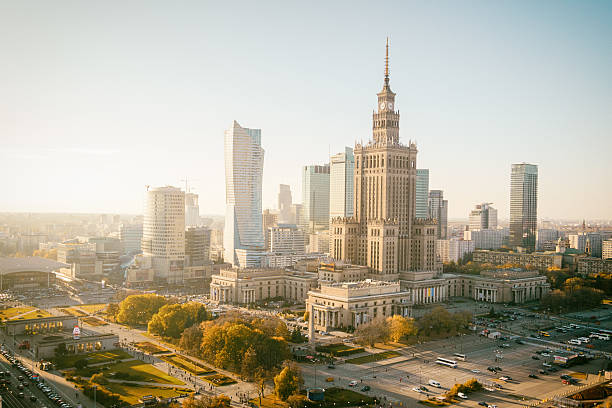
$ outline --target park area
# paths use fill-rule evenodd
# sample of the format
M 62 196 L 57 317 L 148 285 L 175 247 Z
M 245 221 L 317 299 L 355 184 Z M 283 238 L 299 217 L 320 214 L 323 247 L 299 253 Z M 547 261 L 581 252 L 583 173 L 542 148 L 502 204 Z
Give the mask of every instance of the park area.
M 354 347 L 346 345 L 342 343 L 335 343 L 322 346 L 316 346 L 316 351 L 329 354 L 335 356 L 344 356 L 364 352 L 364 349 L 361 347 Z
M 81 321 L 85 323 L 95 327 L 108 325 L 108 323 L 96 317 L 92 316 L 82 317 Z
M 0 321 L 9 320 L 22 320 L 40 318 L 53 316 L 51 314 L 43 310 L 38 309 L 33 307 L 25 306 L 23 307 L 14 307 L 0 310 Z
M 104 388 L 113 393 L 120 395 L 122 400 L 133 405 L 138 404 L 143 396 L 150 395 L 156 396 L 156 397 L 161 399 L 178 397 L 189 394 L 193 391 L 191 389 L 179 387 L 163 387 L 151 386 L 129 385 L 122 383 L 116 383 L 112 382 L 104 385 Z
M 346 363 L 357 364 L 363 364 L 368 363 L 375 362 L 396 357 L 401 356 L 401 355 L 398 351 L 388 351 L 382 352 L 380 353 L 370 354 L 346 360 Z
M 141 351 L 150 354 L 158 354 L 167 353 L 171 351 L 169 350 L 156 344 L 146 341 L 142 341 L 144 342 L 138 342 L 133 344 L 135 348 L 136 348 Z
M 66 355 L 55 359 L 54 364 L 58 369 L 62 369 L 75 367 L 75 363 L 80 360 L 84 360 L 88 366 L 103 363 L 110 363 L 119 360 L 130 359 L 134 357 L 120 349 L 113 350 L 103 351 L 85 354 L 71 355 Z
M 217 372 L 205 366 L 190 358 L 178 355 L 172 354 L 159 357 L 165 361 L 194 375 L 202 376 L 203 375 L 210 375 L 215 374 Z

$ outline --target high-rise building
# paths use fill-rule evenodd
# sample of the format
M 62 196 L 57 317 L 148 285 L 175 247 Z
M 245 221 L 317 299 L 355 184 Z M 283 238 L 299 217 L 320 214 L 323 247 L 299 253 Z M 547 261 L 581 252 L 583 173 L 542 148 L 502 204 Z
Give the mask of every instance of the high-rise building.
M 143 231 L 143 224 L 139 223 L 134 224 L 121 224 L 120 226 L 119 233 L 122 246 L 122 250 L 123 254 L 136 254 L 141 252 Z
M 441 271 L 441 265 L 436 261 L 435 246 L 435 223 L 430 220 L 419 220 L 415 218 L 416 199 L 415 195 L 417 170 L 416 164 L 417 150 L 416 143 L 402 144 L 399 139 L 399 113 L 395 105 L 395 94 L 389 89 L 388 46 L 385 62 L 385 76 L 382 90 L 377 95 L 377 110 L 373 115 L 373 137 L 366 145 L 356 144 L 354 150 L 355 163 L 354 178 L 354 217 L 332 220 L 330 230 L 330 254 L 333 258 L 355 264 L 369 267 L 375 279 L 396 280 L 403 271 Z
M 279 185 L 278 204 L 279 215 L 278 218 L 278 222 L 285 223 L 290 223 L 292 220 L 294 224 L 296 221 L 291 219 L 292 193 L 289 185 L 281 184 Z
M 272 212 L 268 209 L 265 209 L 262 215 L 262 223 L 264 238 L 264 247 L 266 251 L 270 251 L 270 245 L 269 236 L 268 232 L 269 228 L 276 226 L 278 223 L 278 214 Z
M 146 200 L 144 216 L 142 244 L 143 257 L 151 257 L 151 264 L 155 272 L 155 279 L 160 282 L 174 284 L 182 282 L 182 278 L 184 267 L 185 245 L 185 194 L 180 188 L 169 186 L 164 187 L 150 188 L 146 193 Z
M 437 221 L 436 234 L 437 239 L 447 239 L 448 233 L 448 201 L 443 198 L 443 190 L 430 190 L 428 195 L 429 217 Z
M 475 248 L 473 241 L 455 238 L 450 238 L 452 239 L 438 240 L 436 242 L 437 251 L 442 262 L 446 263 L 451 262 L 459 262 L 466 255 L 473 252 Z
M 588 242 L 589 256 L 600 258 L 602 257 L 602 242 L 610 236 L 604 233 L 596 232 L 584 232 L 580 233 L 567 235 L 570 243 L 570 247 L 577 250 L 581 252 L 587 252 L 587 244 Z
M 547 228 L 542 228 L 537 230 L 536 235 L 536 250 L 541 251 L 550 251 L 555 250 L 558 240 L 561 236 L 560 230 Z
M 497 229 L 497 210 L 490 205 L 493 203 L 483 203 L 475 206 L 475 209 L 470 212 L 469 219 L 469 229 L 472 230 Z
M 204 227 L 188 227 L 185 233 L 185 266 L 202 266 L 210 263 L 211 233 L 211 229 Z
M 417 169 L 416 184 L 416 218 L 421 219 L 426 219 L 430 218 L 429 211 L 428 201 L 429 187 L 429 169 Z
M 262 179 L 263 173 L 264 151 L 261 146 L 261 129 L 242 128 L 235 120 L 232 127 L 225 132 L 225 164 L 226 186 L 226 210 L 224 238 L 225 261 L 237 267 L 255 267 L 259 265 L 259 260 L 263 253 L 265 245 L 262 222 Z
M 353 199 L 354 177 L 354 156 L 352 148 L 346 147 L 344 152 L 332 156 L 330 160 L 330 197 L 329 212 L 330 218 L 339 217 L 349 217 L 353 215 Z
M 191 193 L 185 193 L 185 221 L 186 227 L 195 227 L 200 225 L 199 205 L 198 200 L 199 198 L 197 194 Z
M 320 229 L 325 229 L 329 227 L 329 223 L 330 215 L 329 211 L 330 203 L 330 167 L 328 163 L 324 165 L 309 165 L 303 167 L 302 177 L 303 187 L 302 191 L 303 195 L 303 222 L 308 231 L 314 231 Z
M 464 240 L 473 241 L 475 249 L 499 249 L 508 244 L 509 228 L 499 228 L 497 229 L 471 230 L 464 231 Z
M 522 247 L 530 251 L 535 250 L 535 239 L 537 227 L 537 200 L 538 170 L 537 165 L 523 163 L 518 164 L 512 164 L 511 181 L 510 214 L 510 234 L 509 245 L 513 247 Z
M 279 224 L 276 226 L 272 226 L 266 231 L 269 237 L 270 247 L 270 252 L 277 254 L 293 254 L 297 255 L 305 253 L 305 236 L 303 231 L 298 228 L 295 224 Z

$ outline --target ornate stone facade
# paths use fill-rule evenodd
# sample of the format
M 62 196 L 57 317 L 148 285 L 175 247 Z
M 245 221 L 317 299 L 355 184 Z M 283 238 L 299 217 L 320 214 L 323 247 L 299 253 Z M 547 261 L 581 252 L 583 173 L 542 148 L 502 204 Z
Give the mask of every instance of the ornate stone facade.
M 436 221 L 429 219 L 416 219 L 416 165 L 417 149 L 415 143 L 401 144 L 399 140 L 399 111 L 395 110 L 395 94 L 391 91 L 389 83 L 388 44 L 385 62 L 385 77 L 382 91 L 377 94 L 378 100 L 377 111 L 373 113 L 373 139 L 365 145 L 356 144 L 354 150 L 355 161 L 354 178 L 354 216 L 349 218 L 336 218 L 331 220 L 330 237 L 330 251 L 333 258 L 355 264 L 368 266 L 373 274 L 373 278 L 387 281 L 398 280 L 400 271 L 433 270 L 441 272 L 441 263 L 436 259 L 435 246 Z

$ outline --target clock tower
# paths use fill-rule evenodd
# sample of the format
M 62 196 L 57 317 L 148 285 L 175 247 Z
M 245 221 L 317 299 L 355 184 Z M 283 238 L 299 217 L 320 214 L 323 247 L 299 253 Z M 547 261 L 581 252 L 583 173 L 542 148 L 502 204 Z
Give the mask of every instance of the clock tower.
M 387 37 L 385 63 L 385 74 L 383 87 L 382 91 L 377 94 L 378 100 L 377 112 L 373 112 L 373 139 L 376 144 L 399 144 L 399 112 L 395 110 L 395 93 L 392 92 L 389 85 L 389 54 L 388 39 Z

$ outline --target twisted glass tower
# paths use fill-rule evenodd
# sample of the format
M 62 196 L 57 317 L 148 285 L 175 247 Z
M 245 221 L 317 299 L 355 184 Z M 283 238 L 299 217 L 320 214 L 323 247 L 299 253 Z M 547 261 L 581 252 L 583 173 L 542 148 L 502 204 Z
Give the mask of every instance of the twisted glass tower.
M 264 151 L 261 147 L 261 129 L 242 128 L 235 120 L 232 127 L 225 132 L 225 144 L 224 148 L 226 185 L 226 210 L 224 240 L 225 261 L 237 267 L 258 267 L 264 248 L 264 239 L 262 227 L 262 183 Z

